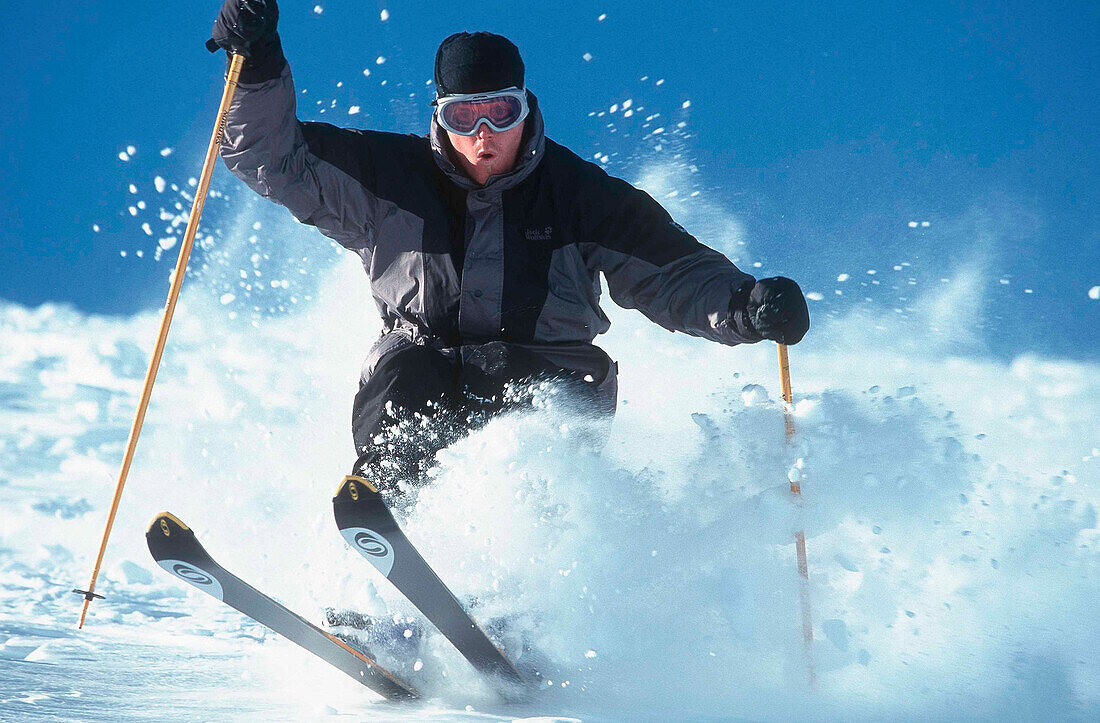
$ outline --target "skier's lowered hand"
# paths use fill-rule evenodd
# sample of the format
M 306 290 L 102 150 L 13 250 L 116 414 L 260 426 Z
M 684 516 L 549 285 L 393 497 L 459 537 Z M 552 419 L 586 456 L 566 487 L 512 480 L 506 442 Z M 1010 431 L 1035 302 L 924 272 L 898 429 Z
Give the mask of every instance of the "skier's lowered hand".
M 772 277 L 757 281 L 744 300 L 744 313 L 742 317 L 748 330 L 762 338 L 789 345 L 797 344 L 806 335 L 810 324 L 808 308 L 804 295 L 797 283 L 787 277 Z
M 212 52 L 219 47 L 229 52 L 246 56 L 252 65 L 262 60 L 277 40 L 277 32 L 278 10 L 276 0 L 225 0 L 213 27 L 211 38 L 206 45 Z

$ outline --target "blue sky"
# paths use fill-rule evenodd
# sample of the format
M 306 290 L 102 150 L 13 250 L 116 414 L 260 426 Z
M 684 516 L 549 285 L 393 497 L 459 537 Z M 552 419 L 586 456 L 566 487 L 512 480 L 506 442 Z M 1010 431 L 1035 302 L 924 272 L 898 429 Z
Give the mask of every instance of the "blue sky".
M 866 270 L 877 269 L 881 280 L 898 263 L 926 289 L 970 261 L 981 267 L 983 294 L 975 328 L 989 354 L 1006 357 L 1029 351 L 1099 359 L 1100 303 L 1087 295 L 1100 281 L 1100 56 L 1095 38 L 1100 16 L 1096 3 L 1061 3 L 1055 8 L 1026 3 L 683 3 L 422 3 L 321 1 L 281 3 L 283 42 L 303 96 L 300 117 L 405 132 L 424 131 L 433 52 L 440 39 L 459 29 L 490 29 L 513 38 L 527 61 L 529 86 L 541 97 L 550 135 L 587 157 L 606 151 L 609 171 L 630 178 L 661 159 L 696 166 L 690 187 L 743 224 L 759 273 L 785 273 L 824 293 L 814 313 L 842 314 L 858 303 L 905 306 L 900 292 L 866 286 L 866 294 L 831 295 L 841 272 L 864 280 Z M 129 184 L 146 187 L 155 175 L 178 181 L 197 174 L 220 92 L 222 62 L 202 47 L 220 3 L 86 2 L 74 7 L 19 1 L 0 6 L 8 112 L 0 116 L 0 141 L 7 164 L 0 191 L 0 299 L 31 305 L 60 300 L 92 313 L 127 314 L 163 304 L 164 278 L 176 252 L 137 258 L 132 249 L 156 247 L 139 227 L 149 210 L 131 218 Z M 681 136 L 663 145 L 622 115 L 591 116 L 627 99 L 687 126 Z M 232 214 L 228 204 L 212 204 L 205 220 L 212 229 Z M 214 187 L 238 192 L 236 182 L 220 167 Z M 139 152 L 127 163 L 117 157 L 131 143 Z

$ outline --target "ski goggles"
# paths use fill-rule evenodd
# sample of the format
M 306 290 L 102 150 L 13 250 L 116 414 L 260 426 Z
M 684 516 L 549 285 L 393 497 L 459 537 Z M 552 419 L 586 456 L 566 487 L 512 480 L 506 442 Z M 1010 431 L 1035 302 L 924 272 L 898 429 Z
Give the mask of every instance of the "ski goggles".
M 471 136 L 476 134 L 480 125 L 484 123 L 495 132 L 504 132 L 513 128 L 522 122 L 528 114 L 529 110 L 525 89 L 511 87 L 503 90 L 483 93 L 443 96 L 433 102 L 436 107 L 435 114 L 439 124 L 446 130 L 457 135 Z

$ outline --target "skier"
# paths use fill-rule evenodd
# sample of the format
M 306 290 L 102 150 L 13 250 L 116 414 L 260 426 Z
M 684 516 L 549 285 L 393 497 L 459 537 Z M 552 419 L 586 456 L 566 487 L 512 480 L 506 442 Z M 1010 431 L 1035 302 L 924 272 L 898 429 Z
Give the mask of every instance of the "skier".
M 352 430 L 358 456 L 353 472 L 390 489 L 423 473 L 437 451 L 473 424 L 518 402 L 504 392 L 518 381 L 550 378 L 561 384 L 589 413 L 611 417 L 616 409 L 616 365 L 592 340 L 610 326 L 599 305 L 601 271 L 614 302 L 638 310 L 661 326 L 728 345 L 769 340 L 794 345 L 809 329 L 808 307 L 797 283 L 784 277 L 757 280 L 689 234 L 652 198 L 546 137 L 537 97 L 526 88 L 523 62 L 515 45 L 502 36 L 483 32 L 451 34 L 438 48 L 434 69 L 435 98 L 430 133 L 420 136 L 341 128 L 296 119 L 294 86 L 277 31 L 276 0 L 226 0 L 214 24 L 211 46 L 247 56 L 226 125 L 221 154 L 229 169 L 259 194 L 288 208 L 301 223 L 310 224 L 362 258 L 385 329 L 368 354 L 354 401 Z M 405 419 L 445 421 L 418 443 L 393 444 L 393 431 Z

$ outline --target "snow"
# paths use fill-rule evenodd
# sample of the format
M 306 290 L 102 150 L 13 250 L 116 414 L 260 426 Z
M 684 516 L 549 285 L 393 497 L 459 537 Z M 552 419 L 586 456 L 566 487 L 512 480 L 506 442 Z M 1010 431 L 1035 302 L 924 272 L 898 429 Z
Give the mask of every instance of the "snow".
M 1089 288 L 1088 297 L 1093 300 L 1097 300 L 1100 299 L 1100 285 Z
M 387 8 L 380 11 L 380 18 L 381 22 L 385 22 L 389 20 L 390 14 Z
M 1100 587 L 1097 565 L 1099 369 L 1088 365 L 1028 356 L 1007 364 L 947 355 L 919 329 L 886 317 L 880 335 L 865 334 L 867 320 L 824 320 L 804 344 L 791 348 L 796 438 L 786 446 L 772 345 L 726 349 L 659 329 L 636 314 L 608 307 L 614 324 L 606 345 L 622 370 L 620 414 L 602 454 L 583 445 L 583 425 L 552 405 L 542 414 L 499 420 L 444 452 L 438 475 L 405 524 L 410 536 L 460 595 L 478 594 L 483 616 L 511 613 L 558 670 L 531 711 L 621 719 L 638 710 L 670 719 L 686 706 L 699 714 L 772 720 L 803 716 L 792 530 L 801 525 L 808 538 L 818 686 L 813 717 L 914 719 L 955 717 L 1039 719 L 1052 708 L 1060 719 L 1097 709 L 1096 623 L 1088 610 Z M 81 315 L 61 307 L 0 306 L 4 343 L 0 377 L 16 395 L 5 402 L 0 461 L 0 659 L 54 662 L 68 671 L 64 684 L 32 669 L 0 679 L 0 699 L 14 711 L 91 711 L 112 691 L 112 675 L 143 686 L 142 707 L 229 706 L 309 718 L 320 700 L 340 714 L 383 716 L 357 685 L 164 574 L 149 559 L 140 535 L 153 512 L 169 508 L 190 523 L 218 561 L 314 620 L 324 606 L 408 611 L 380 578 L 346 551 L 331 526 L 328 498 L 350 460 L 344 412 L 363 350 L 342 343 L 349 330 L 367 340 L 377 327 L 356 265 L 348 261 L 329 271 L 315 301 L 245 332 L 216 312 L 228 298 L 201 285 L 187 287 L 120 514 L 97 602 L 85 632 L 71 630 L 78 600 L 65 591 L 87 575 L 159 314 L 117 319 Z M 438 686 L 441 706 L 462 709 L 476 682 L 462 660 L 442 644 L 413 672 L 446 669 L 450 683 Z M 804 487 L 802 517 L 783 491 L 793 475 Z M 190 701 L 173 693 L 175 670 L 185 671 Z M 480 697 L 474 707 L 488 715 L 498 706 Z M 279 555 L 266 549 L 278 529 Z

